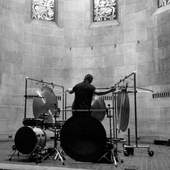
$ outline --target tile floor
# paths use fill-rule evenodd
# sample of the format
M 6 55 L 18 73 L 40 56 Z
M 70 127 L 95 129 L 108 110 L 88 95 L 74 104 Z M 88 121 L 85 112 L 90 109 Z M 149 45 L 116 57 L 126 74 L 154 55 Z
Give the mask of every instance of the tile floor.
M 57 159 L 58 160 L 55 160 L 48 158 L 40 163 L 36 164 L 36 162 L 34 161 L 30 161 L 28 157 L 30 156 L 28 155 L 20 154 L 19 158 L 16 152 L 11 161 L 9 161 L 9 159 L 13 153 L 12 147 L 14 143 L 15 142 L 9 141 L 1 141 L 0 144 L 0 170 L 34 170 L 67 170 L 71 169 L 80 170 L 113 170 L 111 169 L 120 170 L 170 170 L 170 146 L 149 144 L 150 148 L 150 149 L 154 151 L 154 156 L 152 157 L 149 156 L 146 148 L 134 148 L 134 155 L 124 156 L 123 149 L 122 145 L 118 146 L 118 148 L 120 152 L 118 152 L 118 156 L 123 160 L 123 163 L 119 162 L 118 163 L 117 167 L 115 167 L 114 163 L 100 163 L 80 162 L 76 161 L 65 155 L 66 160 L 64 161 L 66 165 L 62 165 L 62 162 Z M 53 147 L 53 143 L 49 141 L 47 145 L 47 147 Z M 141 145 L 147 145 L 145 144 L 138 144 Z

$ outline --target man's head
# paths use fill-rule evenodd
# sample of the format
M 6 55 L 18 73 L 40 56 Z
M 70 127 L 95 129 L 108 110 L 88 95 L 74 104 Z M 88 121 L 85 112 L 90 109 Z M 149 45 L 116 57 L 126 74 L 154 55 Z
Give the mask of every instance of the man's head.
M 87 82 L 87 80 L 90 84 L 93 80 L 93 76 L 89 74 L 87 74 L 84 78 L 84 82 Z

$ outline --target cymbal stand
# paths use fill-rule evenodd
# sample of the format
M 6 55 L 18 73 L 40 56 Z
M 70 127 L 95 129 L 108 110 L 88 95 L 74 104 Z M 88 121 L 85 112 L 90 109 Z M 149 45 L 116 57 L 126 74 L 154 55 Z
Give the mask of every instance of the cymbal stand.
M 55 104 L 54 104 L 56 108 L 54 111 L 55 115 L 54 116 L 55 123 L 54 130 L 54 148 L 52 148 L 52 151 L 47 154 L 47 155 L 43 157 L 41 161 L 50 156 L 50 155 L 54 155 L 54 159 L 55 161 L 58 157 L 59 159 L 60 160 L 61 160 L 63 165 L 65 165 L 64 161 L 65 159 L 63 152 L 62 150 L 62 152 L 57 148 L 57 144 L 58 134 L 60 131 L 61 130 L 57 131 L 57 120 L 59 109 L 57 109 L 57 105 Z
M 97 161 L 99 161 L 103 158 L 105 158 L 108 162 L 113 163 L 114 163 L 114 164 L 117 168 L 117 162 L 121 161 L 119 162 L 123 163 L 123 160 L 120 159 L 118 155 L 117 149 L 117 145 L 115 148 L 114 144 L 114 140 L 112 134 L 112 130 L 114 130 L 114 124 L 112 127 L 112 119 L 114 115 L 115 114 L 111 115 L 111 109 L 110 105 L 108 105 L 108 109 L 107 116 L 109 119 L 109 128 L 110 132 L 109 143 L 109 150 Z M 108 155 L 110 156 L 108 159 Z M 113 109 L 114 111 L 114 106 Z

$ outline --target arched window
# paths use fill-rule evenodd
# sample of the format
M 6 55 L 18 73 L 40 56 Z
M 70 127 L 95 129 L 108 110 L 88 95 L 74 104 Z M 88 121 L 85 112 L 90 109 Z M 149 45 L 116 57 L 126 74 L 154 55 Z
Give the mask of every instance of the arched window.
M 109 21 L 114 20 L 117 18 L 117 0 L 93 0 L 93 22 Z

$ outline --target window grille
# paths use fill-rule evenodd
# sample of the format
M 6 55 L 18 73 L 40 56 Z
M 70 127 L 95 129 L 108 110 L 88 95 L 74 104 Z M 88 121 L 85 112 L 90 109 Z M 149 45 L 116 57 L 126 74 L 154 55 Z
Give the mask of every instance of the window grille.
M 115 20 L 117 17 L 117 0 L 93 0 L 93 21 L 96 22 L 106 21 Z
M 54 21 L 54 15 L 55 17 L 54 10 L 54 0 L 32 0 L 32 18 L 35 19 L 41 20 Z

